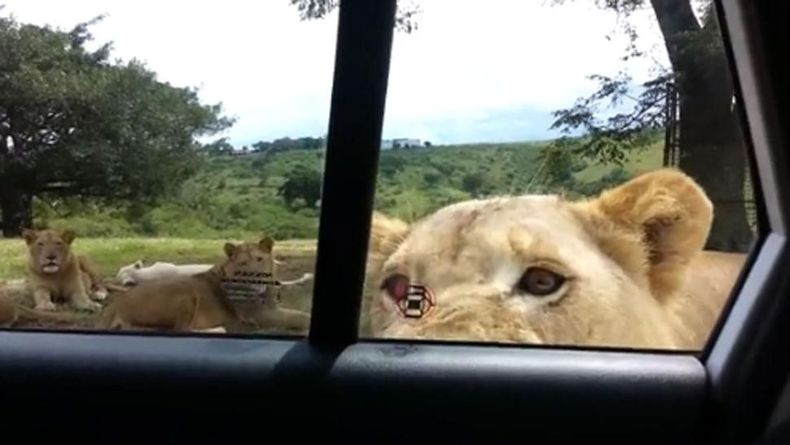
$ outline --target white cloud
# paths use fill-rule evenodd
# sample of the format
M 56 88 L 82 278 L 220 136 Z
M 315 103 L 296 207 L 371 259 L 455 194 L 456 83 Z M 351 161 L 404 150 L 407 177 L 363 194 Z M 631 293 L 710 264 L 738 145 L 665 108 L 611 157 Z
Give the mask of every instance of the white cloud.
M 545 124 L 551 110 L 569 105 L 578 96 L 590 92 L 593 86 L 585 77 L 590 73 L 614 74 L 625 65 L 620 61 L 625 43 L 621 37 L 609 42 L 604 37 L 617 27 L 614 15 L 596 9 L 585 0 L 554 8 L 535 0 L 422 0 L 417 33 L 395 35 L 385 125 L 385 137 L 419 137 L 436 141 L 527 139 L 545 134 Z M 322 135 L 327 130 L 337 21 L 336 12 L 326 20 L 303 22 L 287 0 L 200 2 L 101 0 L 4 0 L 7 10 L 23 22 L 46 23 L 65 28 L 107 12 L 109 17 L 93 29 L 98 41 L 113 40 L 116 57 L 142 59 L 165 80 L 180 86 L 199 86 L 204 102 L 223 102 L 227 113 L 240 118 L 229 134 L 236 144 L 285 136 Z M 657 57 L 664 58 L 660 34 L 648 11 L 636 18 L 643 43 L 656 49 Z M 650 64 L 642 61 L 631 68 L 643 77 Z M 528 120 L 517 118 L 517 110 L 524 110 Z
M 571 2 L 560 7 L 551 7 L 539 1 L 509 0 L 480 1 L 464 0 L 426 0 L 422 3 L 424 12 L 420 19 L 420 30 L 412 35 L 396 35 L 393 51 L 385 132 L 392 136 L 422 122 L 440 119 L 460 123 L 488 122 L 487 116 L 500 114 L 506 110 L 528 109 L 531 119 L 544 117 L 535 122 L 543 127 L 514 122 L 512 130 L 523 129 L 522 139 L 545 133 L 551 110 L 569 106 L 578 96 L 590 93 L 595 85 L 585 77 L 593 73 L 613 75 L 625 66 L 621 59 L 626 43 L 622 35 L 610 41 L 605 38 L 618 27 L 615 14 L 597 9 L 588 1 Z M 652 17 L 646 11 L 634 17 L 645 48 L 655 48 L 663 42 Z M 650 64 L 638 60 L 629 67 L 638 78 L 644 78 Z M 424 133 L 417 136 L 433 140 L 443 133 L 442 128 L 427 129 L 423 126 Z M 478 125 L 487 138 L 498 138 Z M 513 139 L 507 135 L 498 139 Z

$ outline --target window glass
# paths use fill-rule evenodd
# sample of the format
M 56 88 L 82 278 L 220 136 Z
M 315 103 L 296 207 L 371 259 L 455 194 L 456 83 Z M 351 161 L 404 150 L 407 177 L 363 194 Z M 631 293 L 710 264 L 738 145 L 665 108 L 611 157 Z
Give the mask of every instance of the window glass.
M 304 335 L 308 329 L 322 171 L 334 57 L 336 17 L 307 22 L 297 6 L 284 2 L 201 2 L 8 0 L 0 11 L 0 202 L 3 238 L 0 243 L 0 326 L 14 328 L 100 329 L 264 333 Z
M 700 350 L 712 330 L 757 234 L 755 206 L 744 138 L 736 112 L 732 82 L 712 1 L 507 1 L 427 0 L 398 11 L 415 25 L 395 35 L 360 334 L 366 337 L 662 349 Z

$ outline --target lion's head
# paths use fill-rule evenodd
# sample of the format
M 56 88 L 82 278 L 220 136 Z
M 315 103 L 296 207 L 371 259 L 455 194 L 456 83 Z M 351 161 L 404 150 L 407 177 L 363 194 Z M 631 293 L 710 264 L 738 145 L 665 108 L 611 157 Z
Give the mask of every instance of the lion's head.
M 371 285 L 376 287 L 376 296 L 371 308 L 371 320 L 374 336 L 633 347 L 673 347 L 676 335 L 662 304 L 681 287 L 689 260 L 702 250 L 712 225 L 713 207 L 703 190 L 687 175 L 671 169 L 663 169 L 637 177 L 590 200 L 571 202 L 552 195 L 532 195 L 467 201 L 445 207 L 411 226 L 376 213 L 373 220 L 368 271 Z
M 133 263 L 120 268 L 115 278 L 124 286 L 131 285 L 135 284 L 134 272 L 143 268 L 144 264 L 142 260 L 138 260 Z
M 22 235 L 28 247 L 29 253 L 29 263 L 32 268 L 42 274 L 55 274 L 59 272 L 72 261 L 71 244 L 76 236 L 74 232 L 70 230 L 56 230 L 52 229 L 40 230 L 24 229 Z
M 240 244 L 226 243 L 224 247 L 226 258 L 219 267 L 220 275 L 226 283 L 236 283 L 243 286 L 245 282 L 250 284 L 250 290 L 254 289 L 256 294 L 261 295 L 269 289 L 275 280 L 275 264 L 273 252 L 274 241 L 269 237 L 265 237 L 257 242 L 244 242 Z
M 260 274 L 271 276 L 274 274 L 275 263 L 273 253 L 274 240 L 269 237 L 264 237 L 257 242 L 244 242 L 240 244 L 236 244 L 228 242 L 224 245 L 224 252 L 226 257 L 221 267 L 223 276 L 230 277 L 245 273 Z

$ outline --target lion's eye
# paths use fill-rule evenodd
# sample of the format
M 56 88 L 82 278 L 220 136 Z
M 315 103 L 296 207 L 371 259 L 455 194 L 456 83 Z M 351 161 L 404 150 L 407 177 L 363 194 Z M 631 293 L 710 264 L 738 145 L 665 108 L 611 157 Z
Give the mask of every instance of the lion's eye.
M 381 289 L 386 291 L 391 298 L 396 301 L 399 301 L 407 298 L 409 290 L 410 280 L 406 275 L 400 274 L 393 274 L 387 278 L 382 282 Z
M 43 247 L 44 245 L 44 243 L 42 242 L 37 242 L 36 245 L 40 247 Z
M 527 269 L 518 282 L 517 287 L 519 290 L 534 296 L 546 296 L 552 294 L 561 288 L 565 282 L 566 278 L 556 273 L 544 268 L 536 267 L 532 267 Z
M 264 258 L 261 256 L 260 256 L 256 257 L 256 258 L 258 262 L 262 262 Z

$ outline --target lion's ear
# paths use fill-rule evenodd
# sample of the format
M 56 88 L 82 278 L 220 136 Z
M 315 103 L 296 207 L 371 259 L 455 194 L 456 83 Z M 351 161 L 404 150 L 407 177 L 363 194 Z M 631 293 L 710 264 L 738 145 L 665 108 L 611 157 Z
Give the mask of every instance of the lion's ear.
M 74 231 L 70 230 L 66 229 L 68 230 L 63 230 L 61 233 L 61 237 L 64 242 L 69 245 L 73 242 L 76 237 L 76 235 Z
M 22 233 L 22 237 L 25 241 L 27 245 L 31 245 L 35 240 L 37 236 L 37 232 L 35 230 L 27 229 L 23 229 Z
M 660 298 L 677 290 L 685 278 L 685 273 L 691 258 L 703 250 L 712 226 L 713 216 L 713 205 L 702 188 L 690 177 L 676 169 L 660 169 L 637 177 L 619 186 L 605 191 L 588 203 L 588 210 L 599 223 L 597 227 L 612 236 L 608 241 L 609 252 L 618 259 L 633 263 L 640 262 L 644 268 L 646 262 L 651 289 L 656 296 Z M 638 243 L 641 249 L 634 249 L 634 242 Z
M 368 270 L 372 271 L 377 270 L 386 259 L 394 253 L 408 234 L 410 229 L 408 224 L 399 219 L 388 217 L 378 212 L 374 212 L 372 217 L 369 247 L 369 259 Z
M 224 252 L 228 258 L 232 258 L 233 255 L 235 251 L 236 247 L 233 243 L 227 242 L 224 246 Z
M 271 237 L 267 236 L 264 236 L 259 242 L 259 246 L 266 252 L 272 252 L 274 241 Z
M 134 268 L 137 269 L 142 269 L 144 265 L 142 260 L 137 260 L 134 264 Z

